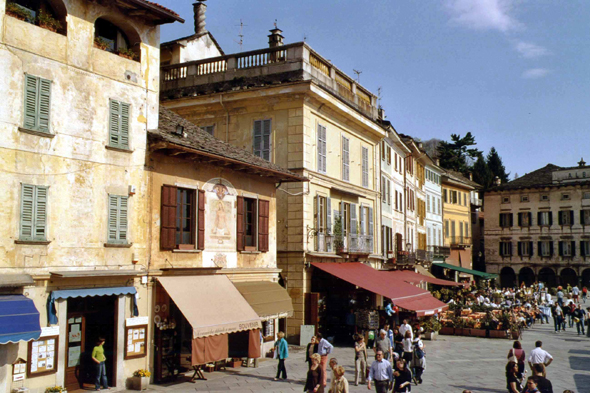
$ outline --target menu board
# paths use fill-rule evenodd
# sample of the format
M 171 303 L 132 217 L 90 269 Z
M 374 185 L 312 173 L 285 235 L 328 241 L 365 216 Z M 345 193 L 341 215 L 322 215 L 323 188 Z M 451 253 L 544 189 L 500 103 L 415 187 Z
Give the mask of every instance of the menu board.
M 59 335 L 51 336 L 43 337 L 37 340 L 29 342 L 28 351 L 28 358 L 27 377 L 33 377 L 55 373 L 57 371 L 58 353 L 58 345 Z
M 144 357 L 146 356 L 147 332 L 147 325 L 139 325 L 137 326 L 130 326 L 126 327 L 125 344 L 125 359 Z

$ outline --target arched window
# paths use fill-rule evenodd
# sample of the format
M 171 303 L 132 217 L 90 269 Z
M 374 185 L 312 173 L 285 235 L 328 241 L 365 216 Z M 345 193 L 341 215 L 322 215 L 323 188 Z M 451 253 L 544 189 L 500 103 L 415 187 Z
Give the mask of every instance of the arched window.
M 6 8 L 6 13 L 28 22 L 61 34 L 66 34 L 67 30 L 66 20 L 67 12 L 63 3 L 58 0 L 8 0 Z
M 99 48 L 135 60 L 139 59 L 140 52 L 139 45 L 140 40 L 138 35 L 133 29 L 129 28 L 125 30 L 119 27 L 110 21 L 104 18 L 98 18 L 95 23 L 95 46 Z

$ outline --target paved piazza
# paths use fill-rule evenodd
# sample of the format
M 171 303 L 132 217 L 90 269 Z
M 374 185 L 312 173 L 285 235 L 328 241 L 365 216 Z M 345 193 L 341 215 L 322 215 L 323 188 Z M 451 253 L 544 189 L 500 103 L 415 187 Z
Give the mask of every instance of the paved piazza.
M 504 368 L 507 361 L 506 356 L 513 342 L 502 339 L 488 339 L 452 336 L 440 336 L 436 341 L 425 341 L 427 361 L 427 367 L 423 377 L 424 383 L 418 386 L 412 386 L 412 392 L 461 392 L 465 389 L 485 393 L 506 393 L 505 385 Z M 303 350 L 293 347 L 286 363 L 288 372 L 288 381 L 284 382 L 272 381 L 276 370 L 276 361 L 271 359 L 262 361 L 258 368 L 229 369 L 225 372 L 204 373 L 209 381 L 198 381 L 194 384 L 184 383 L 168 386 L 150 386 L 153 391 L 242 392 L 301 392 L 307 370 Z M 538 325 L 524 332 L 523 347 L 528 355 L 536 340 L 542 340 L 544 349 L 550 352 L 555 359 L 548 369 L 548 377 L 552 382 L 555 393 L 561 393 L 567 388 L 579 393 L 590 393 L 590 339 L 585 336 L 578 336 L 574 329 L 569 329 L 564 333 L 555 334 L 551 325 Z M 353 349 L 338 347 L 333 354 L 346 369 L 346 376 L 350 382 L 354 382 Z M 351 392 L 367 392 L 366 384 L 357 387 L 351 386 Z

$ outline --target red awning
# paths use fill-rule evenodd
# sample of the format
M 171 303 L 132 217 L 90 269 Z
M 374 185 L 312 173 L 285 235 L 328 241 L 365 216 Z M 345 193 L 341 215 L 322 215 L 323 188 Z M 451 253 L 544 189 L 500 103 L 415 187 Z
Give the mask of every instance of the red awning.
M 418 316 L 431 315 L 446 308 L 447 305 L 433 297 L 429 292 L 408 283 L 401 279 L 395 277 L 387 271 L 379 271 L 361 263 L 355 262 L 348 263 L 312 263 L 313 266 L 333 275 L 352 284 L 392 300 L 394 304 L 407 310 L 416 311 Z
M 423 282 L 444 286 L 463 286 L 463 284 L 448 280 L 439 279 L 434 277 L 430 277 L 419 273 L 414 272 L 410 270 L 403 270 L 399 271 L 390 271 L 389 273 L 393 275 L 394 277 L 399 278 L 408 283 L 415 285 L 417 285 Z

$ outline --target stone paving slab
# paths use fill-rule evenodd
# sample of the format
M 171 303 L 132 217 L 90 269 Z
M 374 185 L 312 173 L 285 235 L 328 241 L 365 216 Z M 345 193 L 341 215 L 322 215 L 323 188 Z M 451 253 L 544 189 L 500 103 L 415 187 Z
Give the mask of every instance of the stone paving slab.
M 507 361 L 506 356 L 513 343 L 511 340 L 452 336 L 439 336 L 436 341 L 425 341 L 427 365 L 423 378 L 424 384 L 412 387 L 412 392 L 461 392 L 465 389 L 483 393 L 506 393 L 506 382 L 504 368 Z M 304 352 L 300 349 L 292 348 L 289 358 L 286 362 L 288 381 L 273 381 L 276 371 L 276 361 L 271 359 L 261 361 L 258 368 L 239 368 L 205 374 L 207 381 L 185 382 L 167 386 L 150 386 L 150 391 L 183 392 L 267 392 L 271 393 L 292 392 L 302 392 L 308 366 L 304 361 Z M 590 338 L 578 336 L 573 328 L 558 334 L 554 333 L 552 326 L 536 324 L 532 329 L 525 330 L 522 343 L 527 355 L 533 349 L 535 340 L 542 340 L 544 349 L 553 355 L 554 361 L 548 368 L 547 376 L 552 382 L 555 393 L 561 393 L 567 388 L 579 393 L 590 393 Z M 350 392 L 367 392 L 366 385 L 354 386 L 354 352 L 352 348 L 336 347 L 333 355 L 346 370 L 345 375 L 351 384 Z

